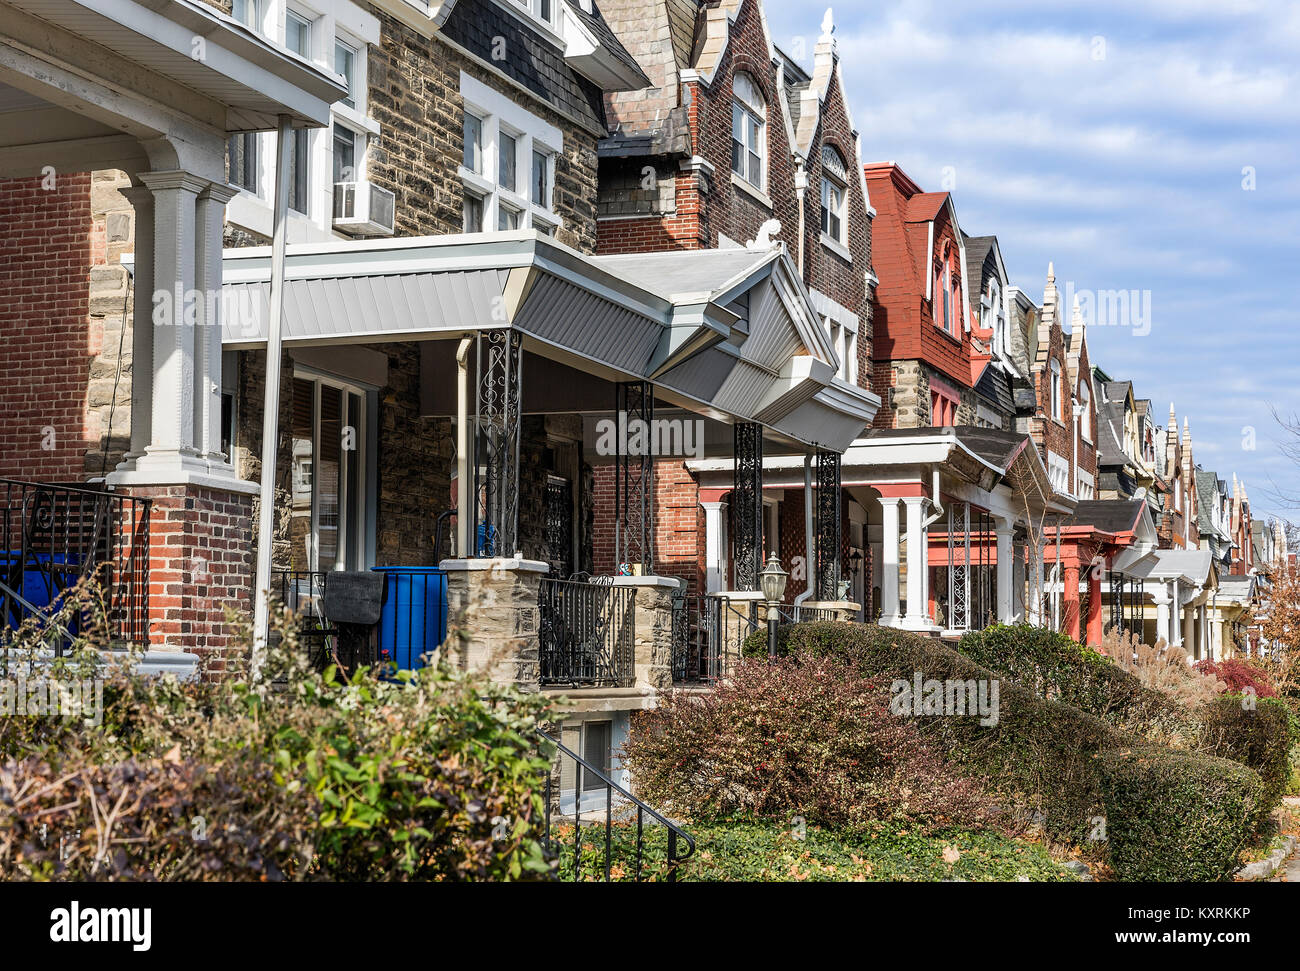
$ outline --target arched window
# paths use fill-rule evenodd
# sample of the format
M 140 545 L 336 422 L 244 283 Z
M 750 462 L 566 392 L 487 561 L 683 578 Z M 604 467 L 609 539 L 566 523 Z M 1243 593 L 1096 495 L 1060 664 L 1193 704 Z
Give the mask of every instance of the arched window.
M 821 227 L 822 234 L 837 243 L 847 245 L 847 178 L 848 167 L 840 153 L 833 146 L 825 145 L 822 150 Z
M 1062 419 L 1062 398 L 1061 367 L 1058 359 L 1052 358 L 1050 362 L 1050 416 L 1058 420 Z
M 766 125 L 766 102 L 761 91 L 748 74 L 740 72 L 733 77 L 733 100 L 732 167 L 735 174 L 756 188 L 763 189 L 765 185 Z
M 1083 414 L 1080 419 L 1081 425 L 1081 433 L 1084 440 L 1090 443 L 1092 442 L 1092 408 L 1088 383 L 1086 377 L 1081 377 L 1078 386 L 1078 400 L 1083 409 Z

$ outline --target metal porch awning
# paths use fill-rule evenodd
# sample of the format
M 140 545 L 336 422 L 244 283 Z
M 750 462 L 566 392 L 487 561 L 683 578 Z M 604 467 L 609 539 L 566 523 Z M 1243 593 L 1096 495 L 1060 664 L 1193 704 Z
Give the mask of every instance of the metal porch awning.
M 879 399 L 835 380 L 839 362 L 784 249 L 707 251 L 639 256 L 634 268 L 621 257 L 590 257 L 531 230 L 506 233 L 335 242 L 288 247 L 283 336 L 286 347 L 448 339 L 473 331 L 512 328 L 521 332 L 536 351 L 614 382 L 650 381 L 659 395 L 699 413 L 727 421 L 757 422 L 797 442 L 842 452 L 873 418 Z M 230 350 L 265 347 L 269 306 L 270 250 L 264 247 L 225 251 L 222 300 L 223 346 Z

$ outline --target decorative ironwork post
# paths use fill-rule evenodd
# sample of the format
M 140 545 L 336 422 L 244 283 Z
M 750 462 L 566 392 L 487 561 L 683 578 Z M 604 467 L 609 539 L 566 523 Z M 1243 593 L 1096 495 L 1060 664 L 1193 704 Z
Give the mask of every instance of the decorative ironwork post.
M 522 335 L 513 328 L 480 332 L 476 344 L 476 372 L 474 500 L 476 536 L 474 541 L 479 557 L 513 556 L 518 550 L 518 531 L 522 371 Z
M 654 392 L 650 382 L 628 382 L 616 386 L 616 418 L 619 434 L 616 458 L 615 519 L 615 569 L 626 563 L 631 568 L 639 567 L 642 574 L 653 573 L 653 503 L 654 461 L 653 448 Z
M 733 490 L 731 508 L 733 516 L 733 551 L 735 586 L 738 591 L 753 591 L 758 589 L 758 577 L 762 564 L 763 535 L 762 528 L 763 511 L 762 488 L 763 446 L 761 425 L 754 423 L 737 423 L 734 427 L 734 449 Z
M 842 535 L 841 482 L 841 455 L 835 452 L 819 450 L 817 454 L 817 487 L 816 491 L 817 509 L 817 598 L 823 601 L 839 601 Z

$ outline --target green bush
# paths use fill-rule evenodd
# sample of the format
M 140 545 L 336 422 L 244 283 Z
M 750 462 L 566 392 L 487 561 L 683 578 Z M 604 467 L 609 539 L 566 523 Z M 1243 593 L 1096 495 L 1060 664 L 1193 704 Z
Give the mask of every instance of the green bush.
M 1118 879 L 1135 882 L 1196 881 L 1228 881 L 1238 866 L 1240 853 L 1250 838 L 1263 794 L 1258 774 L 1237 762 L 1152 747 L 1142 747 L 1104 752 L 1099 761 L 1103 797 L 1105 801 L 1110 864 Z
M 0 718 L 0 866 L 0 879 L 115 880 L 440 880 L 521 879 L 550 873 L 541 845 L 542 790 L 550 765 L 538 751 L 534 728 L 550 714 L 544 700 L 436 665 L 394 683 L 362 671 L 349 682 L 309 670 L 287 624 L 281 649 L 271 654 L 261 681 L 239 678 L 187 683 L 104 668 L 102 724 L 89 726 L 53 715 Z M 29 677 L 59 677 L 30 653 L 20 661 Z M 79 652 L 70 665 L 95 664 Z
M 957 649 L 976 662 L 1027 687 L 1041 697 L 1061 701 L 1153 742 L 1187 745 L 1193 742 L 1197 728 L 1195 718 L 1187 709 L 1159 691 L 1144 686 L 1138 678 L 1103 655 L 1057 631 L 1026 625 L 1000 625 L 963 635 Z
M 1255 823 L 1257 830 L 1262 828 L 1287 791 L 1292 771 L 1290 753 L 1296 739 L 1291 713 L 1281 699 L 1227 694 L 1206 705 L 1203 711 L 1202 750 L 1208 754 L 1237 761 L 1255 770 L 1262 780 L 1263 788 Z
M 979 783 L 958 776 L 923 743 L 914 725 L 891 714 L 883 693 L 839 659 L 821 658 L 802 664 L 746 660 L 708 695 L 677 693 L 661 699 L 658 708 L 637 714 L 622 759 L 635 778 L 639 795 L 661 809 L 694 818 L 713 818 L 743 812 L 786 821 L 796 816 L 842 830 L 861 831 L 906 822 L 926 830 L 979 827 L 992 811 Z

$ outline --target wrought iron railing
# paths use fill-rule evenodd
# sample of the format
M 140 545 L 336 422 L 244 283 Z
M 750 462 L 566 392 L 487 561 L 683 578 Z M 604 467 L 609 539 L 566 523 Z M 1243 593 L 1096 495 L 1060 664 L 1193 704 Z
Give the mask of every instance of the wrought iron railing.
M 46 484 L 0 479 L 0 641 L 30 619 L 44 626 L 65 602 L 68 591 L 83 579 L 96 583 L 102 605 L 80 609 L 68 633 L 86 636 L 105 644 L 149 645 L 149 529 L 151 501 L 85 485 Z M 50 642 L 59 655 L 65 650 L 68 638 L 55 638 Z
M 274 571 L 271 597 L 295 613 L 299 645 L 305 650 L 312 665 L 320 670 L 333 663 L 348 674 L 361 665 L 394 664 L 403 669 L 418 666 L 420 657 L 433 651 L 445 639 L 447 623 L 446 573 L 423 568 L 387 570 L 382 615 L 378 624 L 351 624 L 329 616 L 325 596 L 330 573 L 318 571 Z
M 559 877 L 577 882 L 594 878 L 609 882 L 621 875 L 640 882 L 657 870 L 658 846 L 652 835 L 664 835 L 664 880 L 675 883 L 679 867 L 695 852 L 695 840 L 682 828 L 620 786 L 605 773 L 550 736 L 540 732 L 544 753 L 551 757 L 552 771 L 547 774 L 545 789 L 545 847 L 559 863 Z M 573 763 L 572 804 L 567 806 L 563 788 L 556 780 L 557 771 L 562 780 L 566 761 Z M 595 792 L 598 805 L 603 791 L 603 805 L 584 811 L 583 794 Z M 572 834 L 559 831 L 572 826 Z
M 634 625 L 635 589 L 606 583 L 543 579 L 539 589 L 539 650 L 540 682 L 544 685 L 603 686 L 630 686 L 634 679 Z
M 752 600 L 735 601 L 724 595 L 711 594 L 707 595 L 678 595 L 673 602 L 673 680 L 679 684 L 708 684 L 727 677 L 741 657 L 744 640 L 759 628 L 758 603 Z

